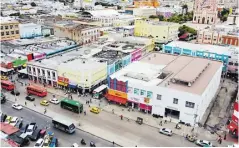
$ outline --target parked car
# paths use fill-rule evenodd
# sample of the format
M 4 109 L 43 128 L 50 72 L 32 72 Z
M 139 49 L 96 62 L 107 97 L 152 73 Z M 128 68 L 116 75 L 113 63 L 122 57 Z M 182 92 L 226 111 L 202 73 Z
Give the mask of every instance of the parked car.
M 5 123 L 8 123 L 9 124 L 12 118 L 12 116 L 7 116 L 6 120 L 5 118 Z
M 233 145 L 228 145 L 228 147 L 239 147 L 239 145 L 237 144 L 231 144 Z
M 35 141 L 39 139 L 40 137 L 40 135 L 41 129 L 36 129 L 33 133 L 33 134 L 28 137 L 33 141 Z
M 18 117 L 13 117 L 10 122 L 10 125 L 14 126 L 20 121 Z
M 90 110 L 90 112 L 96 113 L 96 114 L 100 113 L 100 109 L 97 107 L 92 107 Z
M 34 146 L 35 147 L 42 147 L 44 142 L 45 141 L 41 138 L 39 139 L 38 139 Z
M 50 139 L 49 135 L 45 135 L 44 138 L 43 148 L 44 147 L 48 147 L 50 143 Z
M 206 140 L 197 140 L 196 142 L 196 146 L 197 145 L 204 147 L 212 147 L 212 143 Z
M 60 102 L 57 98 L 53 98 L 49 100 L 51 101 L 50 102 L 54 104 L 59 104 Z
M 12 90 L 11 93 L 12 95 L 19 96 L 20 94 L 20 92 L 16 90 Z
M 25 99 L 30 101 L 34 101 L 35 99 L 35 98 L 29 95 L 28 97 L 27 95 Z
M 16 103 L 12 105 L 12 109 L 13 108 L 17 110 L 21 110 L 23 107 L 20 105 Z
M 71 147 L 78 147 L 80 146 L 76 143 L 73 143 Z
M 169 136 L 172 136 L 172 130 L 167 128 L 161 128 L 159 131 L 159 133 Z
M 28 127 L 27 126 L 26 134 L 30 136 L 34 133 L 33 132 L 37 129 L 37 127 L 36 123 L 30 123 Z
M 50 103 L 46 100 L 43 100 L 39 103 L 44 106 L 48 106 L 49 104 Z
M 55 137 L 53 137 L 49 146 L 50 147 L 58 147 L 58 139 Z

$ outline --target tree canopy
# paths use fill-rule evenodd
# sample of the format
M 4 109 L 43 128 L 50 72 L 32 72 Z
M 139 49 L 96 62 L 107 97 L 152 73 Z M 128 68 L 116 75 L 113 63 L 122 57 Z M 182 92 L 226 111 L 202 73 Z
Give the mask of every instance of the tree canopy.
M 194 29 L 188 26 L 184 25 L 180 27 L 179 28 L 179 36 L 183 35 L 185 33 L 191 33 L 195 35 L 197 34 L 197 31 Z
M 29 4 L 33 7 L 38 6 L 34 3 L 36 2 L 32 2 Z

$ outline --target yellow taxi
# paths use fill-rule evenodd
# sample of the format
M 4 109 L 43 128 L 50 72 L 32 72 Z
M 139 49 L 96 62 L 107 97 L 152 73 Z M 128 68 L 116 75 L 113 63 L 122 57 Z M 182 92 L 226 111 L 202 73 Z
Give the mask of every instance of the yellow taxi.
M 46 100 L 43 100 L 39 103 L 44 106 L 48 106 L 49 104 L 50 103 Z
M 99 112 L 100 114 L 100 109 L 97 107 L 92 107 L 90 110 L 90 112 L 98 114 Z
M 1 75 L 1 80 L 8 80 L 8 77 L 6 76 Z

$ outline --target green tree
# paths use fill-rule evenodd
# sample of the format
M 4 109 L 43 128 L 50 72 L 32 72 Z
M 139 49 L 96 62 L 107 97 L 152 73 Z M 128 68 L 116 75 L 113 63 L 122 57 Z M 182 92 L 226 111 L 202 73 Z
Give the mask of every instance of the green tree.
M 149 18 L 154 19 L 159 17 L 156 15 L 150 15 Z
M 32 7 L 36 7 L 37 5 L 36 6 L 35 2 L 31 2 L 30 4 Z
M 165 21 L 165 19 L 163 15 L 159 15 L 159 17 L 158 15 L 159 21 Z

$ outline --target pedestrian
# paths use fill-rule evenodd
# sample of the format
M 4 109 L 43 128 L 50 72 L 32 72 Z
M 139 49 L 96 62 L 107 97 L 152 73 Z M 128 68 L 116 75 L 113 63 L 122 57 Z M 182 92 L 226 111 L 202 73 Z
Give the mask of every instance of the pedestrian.
M 172 119 L 170 117 L 170 123 Z
M 16 103 L 17 99 L 15 96 L 15 101 Z
M 165 125 L 167 122 L 167 120 L 165 120 L 164 123 Z
M 90 103 L 92 103 L 92 100 L 90 98 Z
M 194 128 L 192 128 L 191 132 L 195 131 L 194 130 Z
M 47 111 L 45 107 L 44 112 L 45 115 Z
M 27 102 L 25 100 L 25 106 L 27 106 Z
M 112 113 L 114 114 L 114 109 L 112 109 Z
M 224 140 L 226 140 L 226 133 L 224 136 Z
M 84 111 L 84 115 L 86 115 L 86 111 Z
M 138 145 L 134 146 L 137 147 L 137 146 Z
M 112 141 L 113 145 L 115 144 L 114 140 L 113 143 Z
M 36 107 L 35 101 L 34 103 L 34 107 Z
M 160 126 L 162 126 L 162 121 L 160 121 Z
M 123 120 L 123 115 L 120 115 L 121 120 Z
M 86 103 L 87 105 L 87 100 Z

